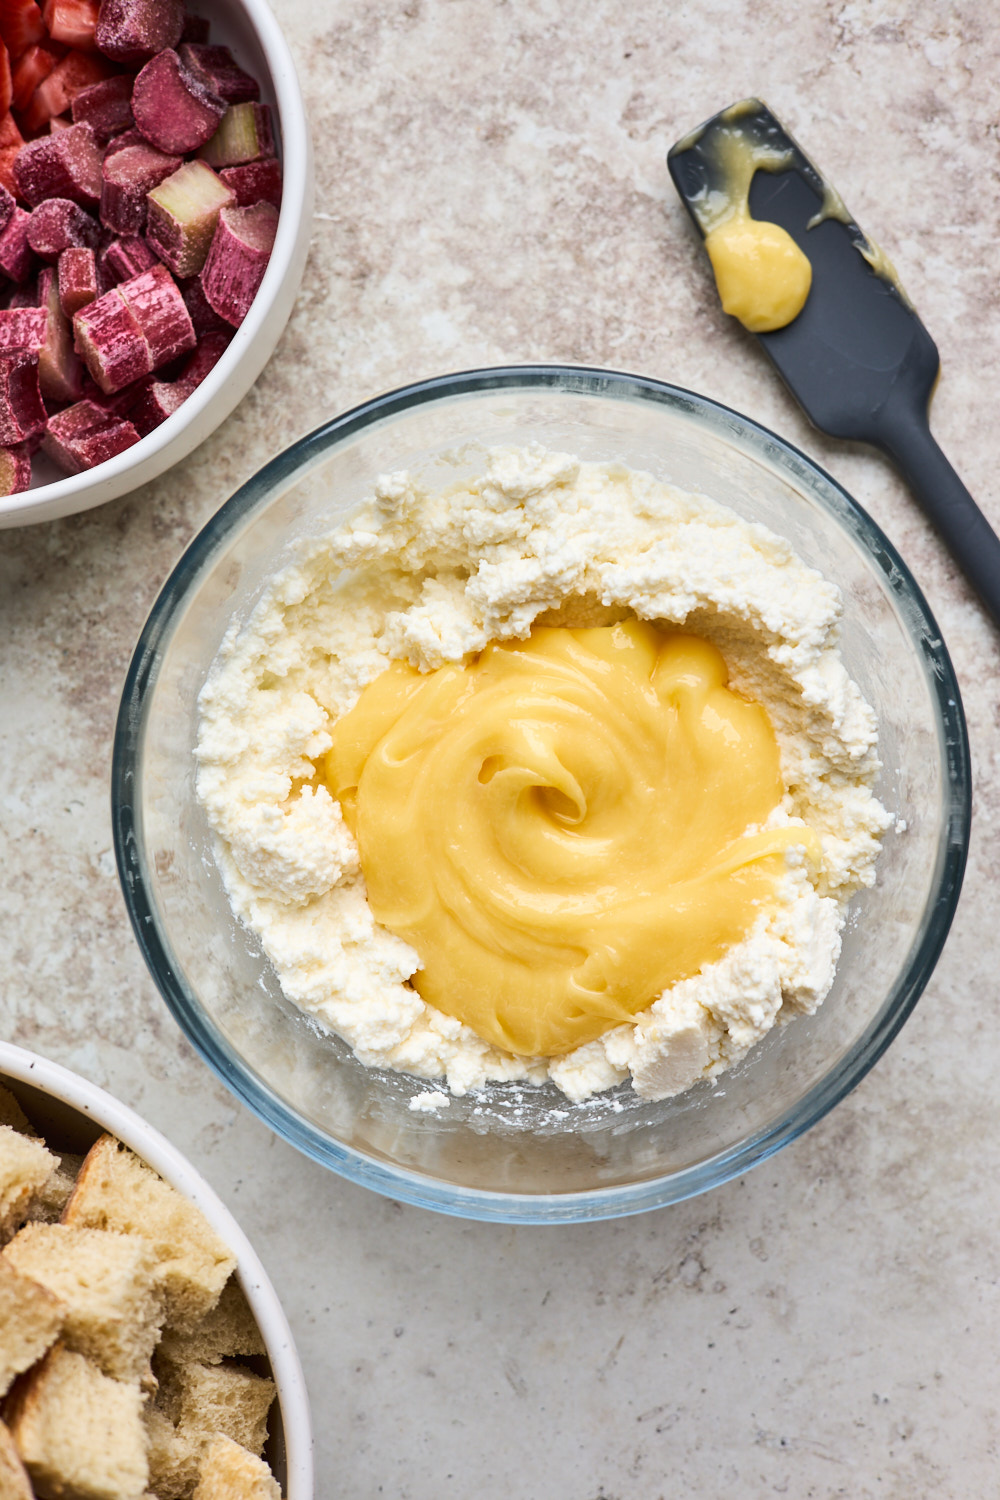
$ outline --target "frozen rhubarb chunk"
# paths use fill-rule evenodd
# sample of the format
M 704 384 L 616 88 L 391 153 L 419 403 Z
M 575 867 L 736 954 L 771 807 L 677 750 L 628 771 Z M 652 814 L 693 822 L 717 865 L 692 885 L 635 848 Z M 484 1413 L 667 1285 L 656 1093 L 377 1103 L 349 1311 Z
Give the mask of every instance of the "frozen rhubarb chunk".
M 265 273 L 277 231 L 278 214 L 273 205 L 264 203 L 247 208 L 230 208 L 221 210 L 218 226 L 200 279 L 206 299 L 215 312 L 233 326 L 239 326 L 247 314 Z
M 215 168 L 227 167 L 275 156 L 275 147 L 269 105 L 252 102 L 232 105 L 223 117 L 214 135 L 200 150 L 199 156 Z
M 201 340 L 208 333 L 224 332 L 231 338 L 233 328 L 212 309 L 205 298 L 199 275 L 186 280 L 181 285 L 182 294 L 196 333 Z
M 110 284 L 114 285 L 138 275 L 159 263 L 142 236 L 134 236 L 113 241 L 100 255 L 99 268 Z
M 184 25 L 184 12 L 182 0 L 101 0 L 95 37 L 98 50 L 115 61 L 133 67 L 140 66 L 165 49 L 175 47 L 181 38 Z
M 108 412 L 88 400 L 81 400 L 50 418 L 42 442 L 42 449 L 60 468 L 69 473 L 77 473 L 103 462 L 139 441 L 139 435 L 132 423 Z
M 96 384 L 106 393 L 116 392 L 153 370 L 149 345 L 133 314 L 115 287 L 74 315 L 73 326 L 76 346 Z
M 11 58 L 18 58 L 32 45 L 40 42 L 47 36 L 40 8 L 33 0 L 0 0 L 0 36 Z
M 104 145 L 113 137 L 132 127 L 134 122 L 131 109 L 132 77 L 127 75 L 116 75 L 111 78 L 93 83 L 76 93 L 71 104 L 73 122 L 90 124 L 99 145 Z
M 13 195 L 0 183 L 0 230 L 7 225 L 12 217 L 15 209 L 15 200 Z
M 215 366 L 231 340 L 231 330 L 225 334 L 207 334 L 174 382 L 151 381 L 129 413 L 130 418 L 139 432 L 144 436 L 161 424 L 178 409 Z
M 132 313 L 149 345 L 152 370 L 157 369 L 196 347 L 197 338 L 180 290 L 165 266 L 159 264 L 131 280 L 121 283 L 116 289 Z
M 85 50 L 95 50 L 95 33 L 98 17 L 98 0 L 46 0 L 42 8 L 43 20 L 53 41 L 74 49 Z
M 230 105 L 260 99 L 260 89 L 257 80 L 240 68 L 227 47 L 201 45 L 185 43 L 179 47 L 178 54 L 183 65 L 209 90 Z
M 132 110 L 137 127 L 150 144 L 169 154 L 182 155 L 196 150 L 210 140 L 227 109 L 225 102 L 209 90 L 184 67 L 175 51 L 168 49 L 159 53 L 141 69 L 135 80 L 132 97 Z
M 27 444 L 0 448 L 0 495 L 9 495 L 27 490 L 31 483 L 31 457 Z
M 47 418 L 39 387 L 38 374 L 38 359 L 36 355 L 22 351 L 0 356 L 0 446 L 11 446 L 25 442 L 44 430 Z
M 186 163 L 148 193 L 147 238 L 152 249 L 177 276 L 186 277 L 197 274 L 205 264 L 221 209 L 235 205 L 235 195 L 203 161 L 195 160 Z
M 69 110 L 75 97 L 84 89 L 109 79 L 113 72 L 113 66 L 102 58 L 79 51 L 71 51 L 57 62 L 55 66 L 36 88 L 24 109 L 22 123 L 28 133 L 39 131 L 47 122 Z
M 182 31 L 180 40 L 185 43 L 204 45 L 208 43 L 210 35 L 210 19 L 196 15 L 185 13 Z
M 21 197 L 33 208 L 50 197 L 68 198 L 86 207 L 99 203 L 102 182 L 100 153 L 91 126 L 81 123 L 52 135 L 28 142 L 20 151 L 14 161 L 14 174 Z
M 44 399 L 56 402 L 68 402 L 77 400 L 81 394 L 84 374 L 81 362 L 74 349 L 70 322 L 62 310 L 59 294 L 57 272 L 47 267 L 39 275 L 39 293 L 40 309 L 46 313 L 47 323 L 45 342 L 39 354 L 39 386 Z
M 94 250 L 86 247 L 70 247 L 63 251 L 58 260 L 57 275 L 59 300 L 64 316 L 71 320 L 76 313 L 95 300 L 100 294 L 99 274 Z
M 0 354 L 6 355 L 16 352 L 28 352 L 37 357 L 45 343 L 47 328 L 47 314 L 44 308 L 34 306 L 0 311 Z
M 136 236 L 144 229 L 147 215 L 147 193 L 182 165 L 180 157 L 165 155 L 148 144 L 130 146 L 106 156 L 102 168 L 102 187 L 100 207 L 101 223 L 119 235 Z
M 27 232 L 28 242 L 35 254 L 50 264 L 55 263 L 63 251 L 73 246 L 96 247 L 100 239 L 100 225 L 77 204 L 68 199 L 52 198 L 38 205 L 31 213 Z
M 280 163 L 274 158 L 224 168 L 219 173 L 220 178 L 235 194 L 237 207 L 248 207 L 260 202 L 268 202 L 280 209 L 282 193 L 282 177 Z
M 30 214 L 16 205 L 0 236 L 0 269 L 12 282 L 23 283 L 33 273 L 38 263 L 28 241 L 28 231 L 30 223 Z

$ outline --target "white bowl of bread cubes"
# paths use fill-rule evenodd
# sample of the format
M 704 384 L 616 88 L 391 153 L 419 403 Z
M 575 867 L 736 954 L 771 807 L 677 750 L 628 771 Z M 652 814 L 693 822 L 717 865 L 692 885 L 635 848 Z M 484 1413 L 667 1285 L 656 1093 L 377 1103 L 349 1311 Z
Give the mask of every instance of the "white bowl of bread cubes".
M 15 1046 L 0 1043 L 0 1495 L 12 1500 L 312 1500 L 311 1422 L 302 1374 L 285 1315 L 254 1250 L 224 1205 L 186 1159 L 131 1110 L 79 1076 Z

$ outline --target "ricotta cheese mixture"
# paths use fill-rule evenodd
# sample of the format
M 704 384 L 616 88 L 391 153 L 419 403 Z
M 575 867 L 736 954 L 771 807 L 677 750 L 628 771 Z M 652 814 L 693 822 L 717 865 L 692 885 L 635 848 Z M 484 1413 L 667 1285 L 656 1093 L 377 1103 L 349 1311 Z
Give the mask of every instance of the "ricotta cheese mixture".
M 875 717 L 838 656 L 839 590 L 798 559 L 786 541 L 707 497 L 682 492 L 622 465 L 590 463 L 534 446 L 491 451 L 482 476 L 438 493 L 424 493 L 407 472 L 378 478 L 372 497 L 327 538 L 312 542 L 270 584 L 246 625 L 230 629 L 200 697 L 197 789 L 217 838 L 217 856 L 234 912 L 259 938 L 286 996 L 349 1043 L 362 1063 L 445 1082 L 455 1096 L 493 1081 L 550 1079 L 574 1102 L 627 1080 L 643 1098 L 664 1099 L 735 1064 L 777 1021 L 815 1010 L 832 986 L 848 899 L 872 883 L 881 837 L 891 820 L 870 789 L 878 768 Z M 409 981 L 421 966 L 415 949 L 374 921 L 354 839 L 317 768 L 331 746 L 331 726 L 356 704 L 363 688 L 397 659 L 425 671 L 468 660 L 492 642 L 526 638 L 533 625 L 596 626 L 634 618 L 696 633 L 722 651 L 734 691 L 765 706 L 778 742 L 784 795 L 764 826 L 804 830 L 802 846 L 789 842 L 773 902 L 721 958 L 668 988 L 630 1023 L 556 1058 L 514 1056 L 423 1001 Z

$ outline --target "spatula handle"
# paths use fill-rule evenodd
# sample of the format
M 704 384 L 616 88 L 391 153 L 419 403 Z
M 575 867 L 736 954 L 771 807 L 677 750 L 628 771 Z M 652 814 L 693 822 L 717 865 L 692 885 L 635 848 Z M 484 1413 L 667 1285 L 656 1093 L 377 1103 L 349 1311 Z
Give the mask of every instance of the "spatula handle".
M 894 461 L 920 504 L 963 571 L 996 625 L 1000 628 L 1000 540 L 932 435 L 925 412 L 888 412 L 880 427 L 877 441 Z

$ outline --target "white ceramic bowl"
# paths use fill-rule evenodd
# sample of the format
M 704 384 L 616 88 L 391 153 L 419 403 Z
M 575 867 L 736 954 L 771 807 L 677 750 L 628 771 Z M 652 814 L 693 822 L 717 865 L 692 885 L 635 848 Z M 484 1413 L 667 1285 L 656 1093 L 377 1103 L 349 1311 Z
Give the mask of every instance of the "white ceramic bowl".
M 284 1311 L 260 1261 L 240 1226 L 200 1174 L 163 1136 L 130 1109 L 77 1074 L 24 1049 L 0 1041 L 0 1082 L 11 1088 L 42 1138 L 82 1153 L 106 1130 L 121 1140 L 166 1181 L 196 1205 L 237 1257 L 237 1276 L 263 1336 L 277 1393 L 267 1454 L 287 1500 L 313 1500 L 312 1436 L 308 1399 L 301 1367 Z
M 254 303 L 219 363 L 175 414 L 139 442 L 107 462 L 78 475 L 65 476 L 45 458 L 36 458 L 32 489 L 0 499 L 0 528 L 52 520 L 100 505 L 155 478 L 192 452 L 230 413 L 254 383 L 272 353 L 290 315 L 303 272 L 312 226 L 313 187 L 311 145 L 305 109 L 292 58 L 277 21 L 263 0 L 196 0 L 188 9 L 210 15 L 212 41 L 230 46 L 241 65 L 260 81 L 262 97 L 274 110 L 283 170 L 282 206 L 272 255 Z

